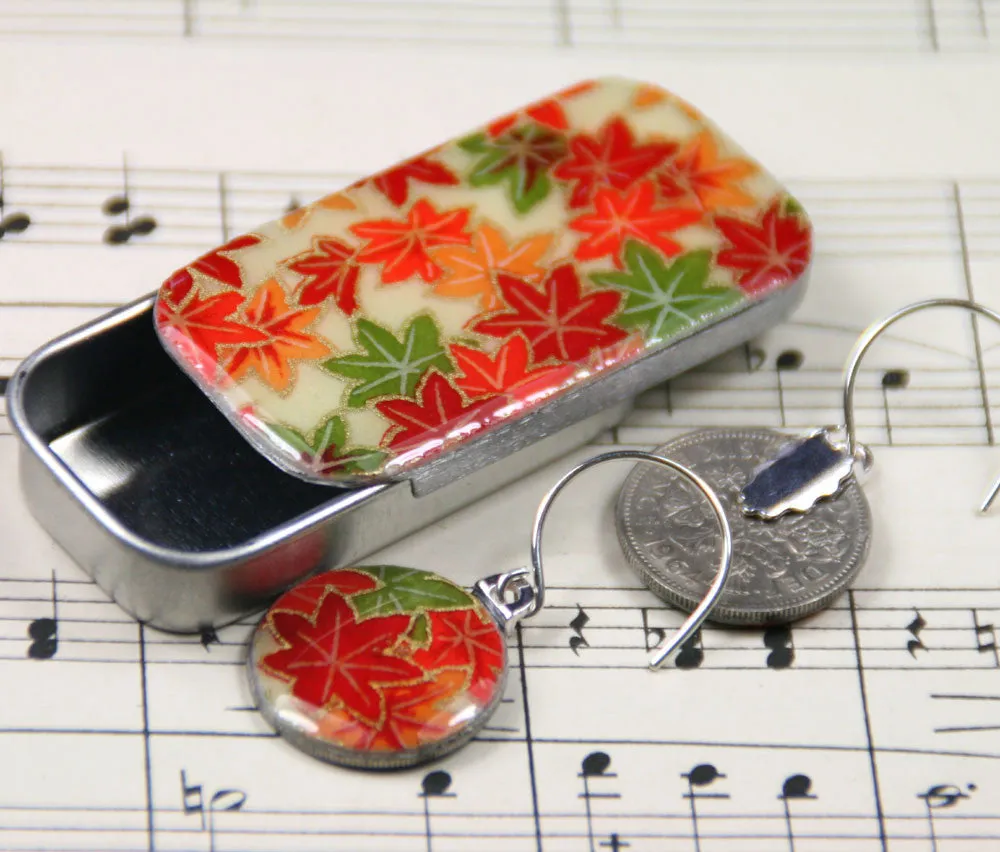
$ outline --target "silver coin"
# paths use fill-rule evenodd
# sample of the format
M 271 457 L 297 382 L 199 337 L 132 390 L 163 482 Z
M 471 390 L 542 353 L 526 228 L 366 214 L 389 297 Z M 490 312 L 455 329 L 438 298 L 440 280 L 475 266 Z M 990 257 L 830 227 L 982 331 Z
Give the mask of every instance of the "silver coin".
M 835 498 L 822 501 L 805 514 L 787 515 L 771 522 L 745 516 L 738 505 L 738 494 L 755 470 L 789 440 L 789 436 L 765 429 L 712 429 L 684 435 L 653 450 L 692 469 L 713 487 L 724 507 L 733 532 L 733 562 L 726 588 L 709 618 L 721 624 L 760 625 L 789 622 L 826 607 L 848 587 L 868 556 L 871 533 L 870 509 L 860 487 L 853 478 Z M 701 494 L 679 473 L 641 463 L 627 476 L 618 500 L 616 518 L 619 540 L 629 561 L 654 593 L 677 607 L 691 612 L 704 598 L 715 575 L 721 535 L 713 513 Z

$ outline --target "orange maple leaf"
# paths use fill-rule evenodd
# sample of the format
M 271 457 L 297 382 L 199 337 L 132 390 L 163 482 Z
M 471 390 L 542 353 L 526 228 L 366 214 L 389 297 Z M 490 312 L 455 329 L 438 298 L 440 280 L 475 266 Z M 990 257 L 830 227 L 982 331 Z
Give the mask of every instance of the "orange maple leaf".
M 722 207 L 743 207 L 755 205 L 754 198 L 739 187 L 739 181 L 755 173 L 757 169 L 754 163 L 742 158 L 720 159 L 715 140 L 709 132 L 702 132 L 689 142 L 673 159 L 666 162 L 659 168 L 657 175 L 660 192 L 668 199 L 692 198 L 705 210 L 713 210 Z
M 472 246 L 444 246 L 433 250 L 432 257 L 439 266 L 445 269 L 445 273 L 435 284 L 434 290 L 437 295 L 452 297 L 480 297 L 483 311 L 498 309 L 501 304 L 496 277 L 497 273 L 506 273 L 530 281 L 538 281 L 544 274 L 544 269 L 536 264 L 548 250 L 554 238 L 548 233 L 527 238 L 516 245 L 509 245 L 499 231 L 486 223 L 474 234 Z
M 253 369 L 266 384 L 277 390 L 286 390 L 292 381 L 293 373 L 292 360 L 323 358 L 331 354 L 330 348 L 306 329 L 318 318 L 321 308 L 296 309 L 289 306 L 284 290 L 275 279 L 269 279 L 262 284 L 239 316 L 239 322 L 266 335 L 260 342 L 238 345 L 223 361 L 224 369 L 236 381 Z

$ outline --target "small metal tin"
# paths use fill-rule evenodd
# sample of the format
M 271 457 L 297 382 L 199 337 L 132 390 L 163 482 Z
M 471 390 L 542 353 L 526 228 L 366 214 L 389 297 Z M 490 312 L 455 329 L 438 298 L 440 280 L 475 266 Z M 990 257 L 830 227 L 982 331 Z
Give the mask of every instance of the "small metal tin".
M 469 235 L 487 229 L 499 201 L 522 186 L 506 173 L 463 172 L 503 143 L 521 151 L 530 132 L 563 135 L 546 205 L 534 197 L 514 197 L 503 226 L 521 240 L 535 227 L 551 232 L 550 278 L 562 274 L 578 299 L 600 291 L 607 301 L 598 324 L 620 322 L 610 346 L 556 359 L 532 350 L 528 371 L 551 369 L 560 382 L 509 414 L 491 410 L 476 431 L 390 476 L 311 480 L 255 442 L 230 394 L 224 401 L 206 385 L 227 371 L 237 390 L 257 381 L 253 405 L 303 390 L 301 382 L 259 391 L 266 353 L 255 351 L 257 374 L 222 360 L 234 344 L 220 343 L 211 363 L 175 337 L 166 349 L 158 303 L 168 314 L 211 301 L 243 302 L 220 320 L 221 333 L 252 326 L 260 344 L 264 309 L 287 302 L 297 324 L 282 341 L 295 358 L 306 359 L 311 334 L 342 363 L 356 363 L 357 337 L 343 331 L 352 312 L 331 298 L 318 306 L 302 296 L 312 280 L 282 266 L 263 283 L 248 271 L 267 259 L 255 253 L 264 237 L 233 241 L 175 273 L 166 288 L 51 342 L 24 361 L 8 384 L 8 416 L 22 444 L 20 480 L 33 515 L 118 604 L 146 624 L 172 631 L 196 632 L 226 624 L 265 605 L 290 585 L 320 568 L 346 566 L 586 443 L 621 420 L 636 395 L 765 332 L 790 314 L 803 295 L 810 260 L 809 222 L 795 200 L 697 113 L 672 96 L 649 85 L 616 80 L 590 83 L 526 108 L 449 147 L 446 163 L 464 184 L 422 185 L 420 174 L 440 177 L 441 171 L 408 171 L 421 157 L 359 183 L 345 213 L 344 202 L 314 207 L 263 230 L 269 251 L 282 258 L 333 233 L 341 242 L 395 216 L 401 223 L 431 196 L 438 209 L 463 203 Z M 376 252 L 358 278 L 361 309 L 399 339 L 434 305 L 428 280 L 390 281 Z M 664 218 L 647 246 L 640 240 L 608 248 L 589 234 L 605 205 L 627 204 L 660 213 L 680 204 L 687 218 Z M 499 347 L 530 338 L 521 327 L 493 340 L 508 308 L 501 306 L 476 315 L 474 335 L 433 341 L 499 362 Z M 611 156 L 624 149 L 644 155 L 648 177 L 613 175 L 599 188 L 580 171 L 592 155 Z M 435 379 L 472 411 L 490 407 L 457 380 L 459 367 L 430 368 L 419 386 L 385 398 L 399 409 Z M 780 233 L 784 226 L 793 239 L 784 266 L 771 258 L 761 266 L 747 253 L 756 233 Z M 344 400 L 335 419 L 357 431 L 385 412 L 383 399 L 359 399 L 361 420 Z M 706 158 L 727 157 L 731 187 L 688 180 Z M 556 313 L 561 284 L 535 277 L 508 284 L 513 294 L 551 292 Z M 286 421 L 271 432 L 307 442 L 312 429 Z M 702 303 L 705 289 L 734 291 L 722 310 Z M 637 325 L 640 347 L 618 352 L 621 336 Z M 664 231 L 693 219 L 697 209 L 702 223 L 667 238 Z M 350 230 L 340 219 L 362 215 L 381 219 Z M 395 427 L 362 443 L 390 448 Z M 422 187 L 400 203 L 399 181 Z M 686 314 L 670 314 L 674 298 L 687 299 Z M 363 306 L 375 292 L 385 315 Z M 595 371 L 587 364 L 612 356 L 619 359 Z M 415 292 L 421 310 L 400 307 Z M 327 412 L 325 398 L 308 409 L 307 414 Z M 312 375 L 333 369 L 313 358 Z M 411 295 L 386 306 L 402 286 Z M 639 280 L 655 262 L 657 279 Z M 322 329 L 303 332 L 313 316 Z

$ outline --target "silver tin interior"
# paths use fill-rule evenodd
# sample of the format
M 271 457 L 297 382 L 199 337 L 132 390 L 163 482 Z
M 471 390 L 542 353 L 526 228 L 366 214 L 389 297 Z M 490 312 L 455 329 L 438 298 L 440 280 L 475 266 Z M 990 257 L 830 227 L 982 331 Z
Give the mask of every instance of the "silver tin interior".
M 39 522 L 123 609 L 151 626 L 175 632 L 197 632 L 229 623 L 263 606 L 285 588 L 318 568 L 348 565 L 581 446 L 621 420 L 638 393 L 745 342 L 776 324 L 792 311 L 805 291 L 805 274 L 796 283 L 699 332 L 652 353 L 625 368 L 589 382 L 521 418 L 426 465 L 411 479 L 350 489 L 308 483 L 287 474 L 259 455 L 161 348 L 152 323 L 152 295 L 49 343 L 20 365 L 8 386 L 8 416 L 21 442 L 20 479 L 30 510 Z

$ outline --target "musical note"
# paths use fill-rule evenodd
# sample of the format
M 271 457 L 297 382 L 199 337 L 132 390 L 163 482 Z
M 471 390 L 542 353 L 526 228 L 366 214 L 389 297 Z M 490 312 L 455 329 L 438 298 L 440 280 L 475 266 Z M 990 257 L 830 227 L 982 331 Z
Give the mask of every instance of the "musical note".
M 589 617 L 579 604 L 577 604 L 578 612 L 569 625 L 576 635 L 569 638 L 569 646 L 575 655 L 579 656 L 579 649 L 582 647 L 589 647 L 589 643 L 583 634 L 583 629 L 589 621 Z
M 814 799 L 818 797 L 810 793 L 812 782 L 807 775 L 798 774 L 789 777 L 784 781 L 781 793 L 778 797 L 783 804 L 789 848 L 789 852 L 795 852 L 795 845 L 789 801 L 795 799 Z
M 104 242 L 113 245 L 121 245 L 126 243 L 135 236 L 145 236 L 153 232 L 157 226 L 157 221 L 151 216 L 142 214 L 132 219 L 128 168 L 127 161 L 123 157 L 122 172 L 122 192 L 108 197 L 101 208 L 104 215 L 113 218 L 124 216 L 124 222 L 109 226 L 104 233 Z
M 207 627 L 201 631 L 200 637 L 200 641 L 206 651 L 210 651 L 209 646 L 212 644 L 219 644 L 220 640 L 215 629 L 211 627 Z
M 675 658 L 675 667 L 683 669 L 692 669 L 699 668 L 702 664 L 704 660 L 704 653 L 701 632 L 699 629 L 686 641 L 682 644 Z
M 598 778 L 604 779 L 617 778 L 616 774 L 608 771 L 611 761 L 610 756 L 603 752 L 594 752 L 587 755 L 581 763 L 581 771 L 577 776 L 583 779 L 583 793 L 578 796 L 584 799 L 589 846 L 589 852 L 596 852 L 591 799 L 620 799 L 620 794 L 612 792 L 594 793 L 590 788 L 590 780 Z
M 753 346 L 748 342 L 743 348 L 747 373 L 758 372 L 766 361 L 766 353 L 762 348 Z
M 977 611 L 973 608 L 972 612 L 977 650 L 980 653 L 985 653 L 993 655 L 995 667 L 1000 668 L 1000 651 L 997 644 L 996 637 L 995 625 L 991 623 L 987 624 L 979 624 Z
M 763 636 L 764 646 L 772 650 L 768 655 L 766 661 L 767 667 L 773 669 L 785 669 L 790 667 L 794 661 L 795 655 L 791 630 L 786 624 L 766 629 Z
M 600 843 L 601 848 L 607 848 L 614 852 L 618 852 L 623 849 L 630 848 L 631 844 L 621 839 L 617 833 L 612 833 L 607 840 Z
M 953 784 L 940 784 L 932 786 L 926 791 L 917 795 L 917 798 L 922 799 L 925 805 L 929 831 L 929 838 L 931 842 L 931 852 L 938 852 L 938 845 L 935 821 L 935 811 L 954 807 L 960 800 L 969 798 L 968 794 L 964 792 L 957 786 Z M 975 784 L 968 784 L 965 788 L 971 793 L 977 789 Z
M 907 650 L 915 660 L 917 650 L 928 650 L 920 638 L 920 633 L 926 626 L 926 622 L 917 610 L 915 610 L 915 618 L 907 625 L 906 630 L 914 637 L 907 642 Z
M 708 787 L 717 780 L 726 778 L 726 776 L 718 771 L 713 764 L 699 764 L 687 773 L 682 773 L 681 777 L 687 780 L 688 786 L 688 792 L 682 796 L 689 800 L 693 837 L 696 852 L 701 852 L 701 840 L 699 831 L 696 799 L 728 799 L 729 795 L 725 793 L 695 793 L 695 787 Z
M 212 795 L 206 808 L 204 800 L 203 786 L 199 784 L 187 784 L 186 771 L 182 769 L 180 773 L 181 781 L 183 811 L 185 815 L 198 814 L 200 818 L 201 830 L 209 832 L 209 851 L 215 852 L 216 829 L 215 818 L 216 813 L 240 811 L 247 801 L 246 793 L 237 789 L 220 789 Z
M 5 205 L 6 199 L 5 173 L 3 157 L 0 153 L 0 240 L 8 234 L 19 234 L 24 232 L 31 226 L 31 220 L 27 213 L 21 212 L 6 213 Z
M 649 608 L 643 606 L 640 610 L 645 650 L 647 654 L 654 648 L 658 646 L 664 641 L 666 633 L 663 628 L 649 626 Z
M 427 852 L 433 852 L 433 834 L 431 824 L 431 816 L 429 802 L 430 798 L 452 798 L 457 795 L 449 791 L 453 780 L 449 773 L 441 770 L 437 770 L 429 773 L 423 777 L 421 784 L 421 792 L 417 795 L 423 799 L 425 826 L 426 848 Z
M 782 427 L 787 426 L 787 423 L 782 375 L 785 372 L 798 371 L 804 362 L 804 355 L 799 350 L 785 350 L 777 356 L 775 363 L 778 392 L 779 407 Z
M 895 369 L 884 372 L 881 381 L 884 414 L 887 434 L 887 441 L 890 446 L 893 442 L 892 428 L 888 398 L 889 391 L 895 389 L 903 389 L 908 386 L 910 378 L 909 371 L 901 369 Z
M 27 657 L 38 660 L 46 660 L 54 657 L 58 649 L 57 583 L 54 570 L 52 573 L 51 588 L 52 618 L 44 617 L 33 620 L 28 627 L 28 636 L 33 640 L 28 649 Z

